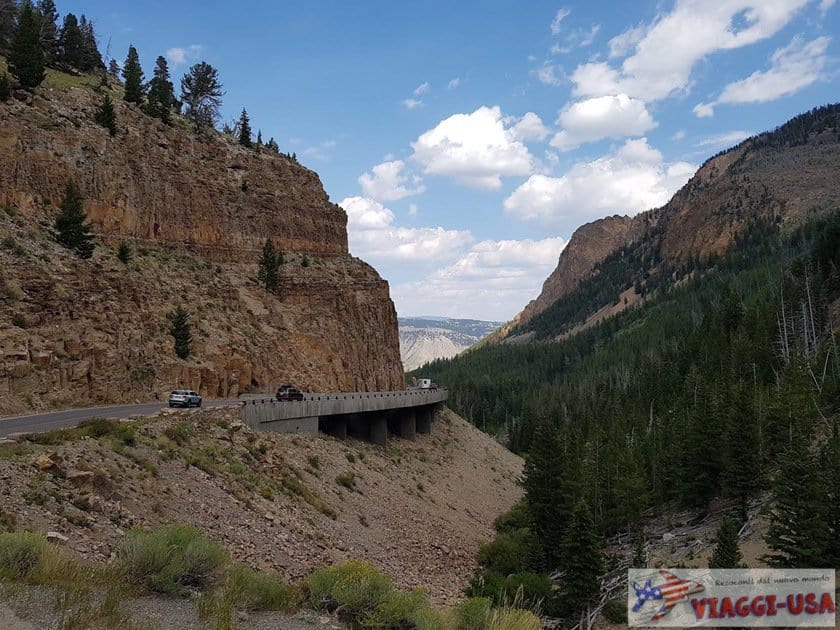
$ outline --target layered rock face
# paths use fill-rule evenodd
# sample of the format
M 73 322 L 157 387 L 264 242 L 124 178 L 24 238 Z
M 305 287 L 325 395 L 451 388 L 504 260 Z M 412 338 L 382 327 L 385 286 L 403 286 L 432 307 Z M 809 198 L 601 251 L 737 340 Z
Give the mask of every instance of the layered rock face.
M 73 89 L 36 96 L 29 104 L 13 100 L 0 105 L 0 208 L 0 353 L 0 413 L 73 405 L 162 398 L 175 386 L 191 387 L 210 397 L 232 397 L 248 391 L 269 392 L 285 381 L 309 391 L 357 391 L 403 388 L 396 315 L 387 284 L 370 266 L 348 254 L 345 212 L 329 201 L 316 174 L 284 157 L 245 149 L 215 132 L 201 137 L 184 125 L 168 128 L 130 107 L 118 103 L 119 133 L 115 139 L 91 121 L 99 98 L 89 91 Z M 93 259 L 83 262 L 56 243 L 50 230 L 69 177 L 79 185 L 98 240 Z M 279 295 L 269 295 L 255 282 L 259 252 L 267 236 L 284 252 Z M 167 316 L 178 303 L 190 311 L 194 342 L 188 361 L 175 357 Z M 127 266 L 115 259 L 115 244 L 124 240 L 132 246 L 133 258 Z
M 615 215 L 586 224 L 577 229 L 560 255 L 558 265 L 544 283 L 540 295 L 529 303 L 517 317 L 516 323 L 525 323 L 550 306 L 557 300 L 573 291 L 580 282 L 592 276 L 595 272 L 595 266 L 616 250 L 636 240 L 642 235 L 645 222 L 643 217 L 631 217 Z
M 665 206 L 630 217 L 624 216 L 607 217 L 582 226 L 575 232 L 559 258 L 558 265 L 546 281 L 538 298 L 529 303 L 504 331 L 505 335 L 517 325 L 523 325 L 561 298 L 573 292 L 580 282 L 597 274 L 597 265 L 622 247 L 644 241 L 649 251 L 655 251 L 661 260 L 673 264 L 693 258 L 702 260 L 725 253 L 743 235 L 760 221 L 793 225 L 810 214 L 840 207 L 840 187 L 837 183 L 837 175 L 840 171 L 840 135 L 837 124 L 840 119 L 840 105 L 830 107 L 835 124 L 829 124 L 797 142 L 782 143 L 772 134 L 765 134 L 751 139 L 707 161 L 688 182 Z
M 0 204 L 11 205 L 26 213 L 60 205 L 67 179 L 72 177 L 86 197 L 85 212 L 104 235 L 115 238 L 129 237 L 152 244 L 188 248 L 214 259 L 252 261 L 266 235 L 275 239 L 281 249 L 327 255 L 348 255 L 345 212 L 328 200 L 317 174 L 284 157 L 243 148 L 231 138 L 215 133 L 195 134 L 183 123 L 169 127 L 131 107 L 118 104 L 120 134 L 113 138 L 92 122 L 100 97 L 88 90 L 66 90 L 35 98 L 28 105 L 11 101 L 0 108 Z

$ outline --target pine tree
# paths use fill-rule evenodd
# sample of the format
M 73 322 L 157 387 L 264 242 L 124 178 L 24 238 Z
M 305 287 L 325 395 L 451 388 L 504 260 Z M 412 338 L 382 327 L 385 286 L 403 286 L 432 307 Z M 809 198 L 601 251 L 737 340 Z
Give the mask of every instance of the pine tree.
M 88 20 L 85 15 L 82 15 L 79 22 L 79 26 L 82 37 L 82 62 L 79 69 L 86 72 L 91 72 L 104 69 L 104 64 L 97 45 L 93 22 Z
M 54 0 L 40 0 L 38 7 L 41 18 L 41 45 L 48 63 L 53 62 L 58 58 L 59 48 L 59 41 L 58 14 Z
M 828 543 L 823 553 L 826 567 L 840 567 L 840 509 L 837 508 L 840 504 L 840 427 L 835 420 L 833 435 L 827 442 L 822 450 L 820 460 L 820 466 L 824 476 L 825 484 L 825 500 L 823 505 L 826 512 L 826 521 L 828 528 Z
M 186 107 L 185 116 L 193 122 L 198 130 L 213 126 L 218 118 L 221 105 L 222 86 L 218 78 L 218 71 L 206 62 L 201 62 L 192 66 L 189 72 L 181 80 L 182 100 Z
M 725 476 L 725 484 L 730 495 L 738 501 L 741 520 L 747 520 L 749 501 L 757 493 L 761 486 L 761 437 L 758 424 L 758 418 L 751 405 L 745 387 L 739 387 L 730 397 L 727 439 L 725 443 L 728 449 Z
M 263 145 L 263 140 L 261 130 L 258 130 L 257 138 L 256 141 L 256 145 L 258 149 L 262 147 Z
M 72 13 L 68 13 L 64 19 L 59 38 L 59 59 L 62 64 L 71 68 L 80 69 L 84 62 L 84 37 L 79 25 L 77 17 Z
M 117 253 L 117 257 L 122 263 L 126 265 L 130 262 L 132 255 L 131 246 L 125 241 L 121 241 L 118 247 Z
M 87 259 L 91 257 L 94 250 L 93 238 L 90 232 L 90 227 L 87 222 L 83 207 L 83 199 L 75 185 L 72 181 L 67 181 L 65 195 L 60 208 L 60 212 L 55 221 L 55 227 L 57 234 L 57 241 L 65 247 L 72 250 L 82 259 Z
M 243 108 L 239 121 L 239 143 L 243 146 L 250 148 L 252 147 L 252 132 L 248 115 L 245 109 Z
M 115 80 L 119 80 L 121 72 L 120 66 L 116 59 L 112 58 L 109 62 L 107 71 L 111 78 Z
M 258 265 L 258 281 L 265 287 L 267 291 L 272 293 L 277 291 L 278 286 L 278 278 L 277 276 L 281 258 L 277 254 L 271 239 L 266 239 Z
M 741 568 L 742 555 L 739 548 L 738 533 L 738 524 L 731 518 L 727 517 L 723 517 L 714 539 L 715 547 L 712 555 L 709 561 L 709 568 L 716 569 L 728 569 Z
M 115 136 L 117 132 L 116 117 L 115 107 L 113 101 L 107 93 L 103 98 L 100 106 L 95 115 L 95 121 L 100 125 L 108 129 L 111 136 Z
M 532 449 L 526 461 L 523 484 L 525 489 L 526 509 L 534 531 L 542 547 L 547 567 L 551 570 L 558 565 L 560 558 L 559 546 L 575 505 L 579 497 L 579 474 L 575 467 L 576 455 L 563 448 L 558 431 L 551 421 L 545 419 L 536 427 Z
M 15 0 L 0 0 L 0 53 L 4 53 L 8 52 L 12 39 L 17 27 L 17 20 L 19 9 Z
M 831 530 L 827 517 L 825 480 L 818 461 L 809 451 L 807 438 L 798 435 L 791 439 L 788 448 L 782 457 L 781 468 L 773 485 L 773 501 L 770 517 L 770 525 L 764 540 L 774 553 L 763 558 L 772 566 L 787 568 L 817 568 L 829 566 L 826 552 L 830 547 Z
M 17 29 L 12 40 L 10 55 L 8 61 L 9 69 L 18 80 L 22 87 L 31 90 L 38 86 L 45 79 L 45 60 L 40 40 L 41 34 L 41 22 L 40 15 L 28 0 L 21 7 Z
M 590 510 L 584 502 L 580 501 L 575 508 L 560 547 L 561 553 L 561 568 L 564 572 L 562 591 L 563 601 L 568 608 L 574 611 L 581 611 L 586 609 L 589 603 L 600 591 L 600 583 L 598 578 L 603 569 L 603 565 L 600 550 L 601 542 L 597 534 Z
M 128 52 L 126 60 L 124 64 L 122 73 L 125 81 L 125 90 L 124 101 L 142 106 L 144 98 L 144 77 L 137 50 L 134 46 L 130 46 Z
M 174 340 L 174 349 L 177 356 L 182 359 L 188 358 L 190 354 L 192 342 L 191 327 L 189 320 L 190 314 L 179 304 L 175 310 L 166 315 L 170 321 L 170 334 Z
M 162 55 L 157 58 L 153 77 L 149 84 L 146 111 L 149 115 L 158 118 L 168 125 L 171 121 L 171 113 L 175 103 L 174 86 L 170 79 L 167 60 Z

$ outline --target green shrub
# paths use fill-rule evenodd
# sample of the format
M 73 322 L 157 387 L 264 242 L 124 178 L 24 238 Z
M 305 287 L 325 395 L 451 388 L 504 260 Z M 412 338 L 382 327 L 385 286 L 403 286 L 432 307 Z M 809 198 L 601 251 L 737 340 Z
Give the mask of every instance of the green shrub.
M 43 536 L 26 532 L 16 532 L 14 533 L 0 534 L 0 578 L 11 579 L 23 579 L 30 575 L 41 560 L 48 548 L 49 544 Z
M 541 626 L 540 619 L 533 613 L 529 611 L 515 608 L 494 609 L 487 624 L 487 630 L 540 630 Z
M 520 529 L 528 528 L 530 525 L 524 501 L 520 501 L 512 507 L 509 511 L 502 514 L 495 519 L 493 525 L 497 532 L 502 533 L 512 533 Z
M 627 614 L 627 604 L 625 600 L 619 599 L 613 599 L 606 601 L 602 609 L 602 613 L 607 620 L 615 624 L 627 624 L 628 617 Z
M 297 610 L 302 605 L 302 597 L 300 590 L 288 585 L 276 573 L 257 572 L 244 565 L 235 565 L 229 571 L 225 587 L 231 591 L 235 604 L 238 608 L 253 610 L 275 610 L 290 612 Z
M 17 242 L 17 240 L 12 235 L 7 235 L 2 242 L 3 247 L 9 251 L 17 256 L 25 256 L 27 252 L 25 248 Z
M 491 599 L 495 605 L 504 606 L 512 602 L 516 603 L 518 607 L 525 607 L 531 609 L 542 609 L 548 614 L 557 613 L 557 601 L 553 594 L 551 580 L 547 575 L 528 572 L 522 572 L 505 575 L 495 571 L 486 571 L 473 578 L 469 588 L 469 595 L 476 597 L 486 597 Z
M 453 611 L 458 630 L 484 630 L 490 617 L 492 601 L 488 598 L 484 597 L 473 597 L 458 604 Z
M 171 426 L 167 427 L 163 430 L 163 434 L 179 446 L 183 446 L 189 442 L 193 433 L 192 428 L 183 422 L 179 422 Z
M 220 545 L 207 538 L 196 528 L 183 525 L 170 525 L 148 532 L 139 529 L 130 531 L 117 551 L 119 563 L 130 580 L 153 591 L 173 595 L 183 595 L 188 587 L 202 588 L 209 584 L 214 574 L 226 561 L 227 555 Z
M 333 567 L 318 570 L 311 574 L 307 583 L 310 594 L 310 604 L 317 608 L 338 611 L 342 619 L 353 627 L 362 629 L 413 628 L 428 630 L 437 630 L 444 627 L 440 614 L 432 608 L 425 592 L 419 589 L 408 592 L 395 590 L 389 579 L 375 568 L 359 561 L 349 560 Z
M 501 533 L 493 541 L 482 546 L 478 555 L 478 562 L 489 570 L 498 572 L 504 575 L 531 570 L 535 567 L 538 556 L 539 544 L 534 534 L 528 529 L 518 529 L 508 533 Z
M 443 627 L 443 622 L 439 613 L 431 608 L 426 592 L 421 589 L 416 589 L 408 592 L 395 590 L 391 590 L 377 606 L 376 608 L 363 616 L 359 623 L 363 628 L 424 628 L 435 629 Z
M 318 607 L 333 610 L 340 607 L 353 617 L 357 617 L 375 608 L 390 593 L 393 588 L 389 579 L 376 569 L 364 563 L 353 560 L 348 560 L 335 566 L 315 571 L 309 576 L 308 583 L 313 604 Z
M 337 476 L 335 479 L 336 483 L 350 490 L 354 489 L 355 485 L 355 474 L 351 472 L 347 472 Z

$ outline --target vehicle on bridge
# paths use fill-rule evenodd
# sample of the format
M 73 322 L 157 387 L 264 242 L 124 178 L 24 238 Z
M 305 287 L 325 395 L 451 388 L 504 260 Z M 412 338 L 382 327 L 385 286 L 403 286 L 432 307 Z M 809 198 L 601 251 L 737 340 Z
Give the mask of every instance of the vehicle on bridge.
M 187 408 L 195 406 L 196 407 L 201 407 L 202 403 L 202 397 L 197 393 L 191 390 L 174 390 L 170 395 L 168 401 L 169 407 L 183 407 Z
M 279 401 L 302 401 L 304 398 L 302 392 L 291 384 L 280 385 L 277 391 L 275 398 Z
M 435 390 L 439 388 L 431 379 L 427 378 L 418 378 L 416 384 L 414 388 L 422 390 Z

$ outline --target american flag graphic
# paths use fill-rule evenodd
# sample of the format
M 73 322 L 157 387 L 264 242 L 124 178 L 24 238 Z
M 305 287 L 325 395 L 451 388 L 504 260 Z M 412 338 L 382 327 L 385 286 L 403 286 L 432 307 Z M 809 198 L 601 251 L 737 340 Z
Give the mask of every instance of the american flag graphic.
M 660 575 L 664 578 L 664 582 L 656 586 L 652 586 L 651 580 L 646 580 L 642 587 L 633 581 L 632 585 L 635 591 L 637 600 L 632 609 L 636 613 L 649 601 L 663 602 L 661 606 L 650 619 L 651 623 L 667 615 L 676 604 L 682 601 L 687 601 L 689 596 L 704 591 L 704 585 L 690 580 L 684 580 L 665 570 L 659 570 Z

